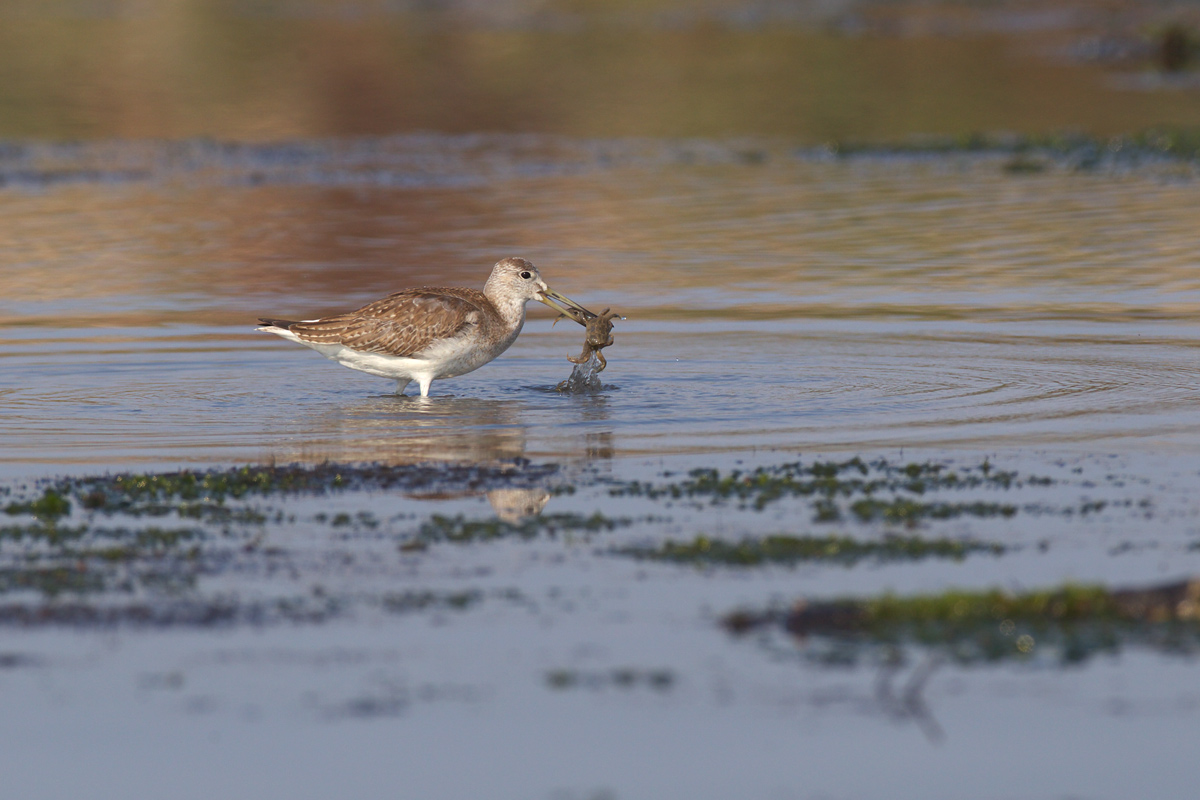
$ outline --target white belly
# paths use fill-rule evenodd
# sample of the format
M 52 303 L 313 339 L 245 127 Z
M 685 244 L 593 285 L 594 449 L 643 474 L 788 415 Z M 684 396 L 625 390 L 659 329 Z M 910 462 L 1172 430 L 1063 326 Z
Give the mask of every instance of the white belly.
M 478 340 L 467 337 L 443 340 L 430 347 L 418 357 L 403 357 L 354 350 L 341 344 L 322 344 L 306 342 L 288 330 L 272 327 L 263 329 L 311 348 L 344 366 L 376 376 L 399 381 L 416 380 L 423 383 L 434 379 L 459 376 L 470 372 L 489 362 L 506 350 L 515 339 L 519 329 L 510 337 L 483 347 Z

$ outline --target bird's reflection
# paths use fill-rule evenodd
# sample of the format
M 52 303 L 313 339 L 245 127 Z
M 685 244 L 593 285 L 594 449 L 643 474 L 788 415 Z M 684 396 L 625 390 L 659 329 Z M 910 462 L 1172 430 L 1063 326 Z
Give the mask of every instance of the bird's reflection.
M 899 693 L 894 689 L 894 680 L 901 668 L 901 660 L 897 653 L 881 666 L 876 685 L 876 699 L 884 713 L 899 722 L 914 722 L 930 742 L 937 743 L 945 740 L 944 732 L 924 699 L 924 689 L 930 678 L 943 662 L 943 658 L 936 656 L 928 657 L 910 673 Z
M 449 462 L 487 465 L 522 458 L 526 449 L 526 426 L 520 423 L 525 409 L 519 399 L 501 401 L 447 396 L 428 398 L 381 395 L 329 407 L 313 421 L 294 457 L 304 461 L 376 462 L 395 466 L 431 462 Z
M 496 489 L 486 492 L 487 498 L 498 518 L 510 523 L 517 523 L 541 513 L 551 497 L 551 493 L 547 489 L 540 488 L 516 488 Z
M 580 432 L 574 422 L 604 422 L 609 414 L 605 396 L 581 397 L 569 406 L 539 404 L 539 398 L 488 399 L 450 396 L 414 397 L 382 395 L 355 399 L 348 403 L 330 403 L 321 409 L 304 411 L 271 455 L 274 462 L 383 464 L 393 468 L 416 464 L 444 464 L 448 465 L 492 468 L 497 479 L 489 487 L 477 481 L 449 480 L 416 492 L 407 492 L 407 497 L 422 500 L 447 500 L 485 495 L 497 517 L 513 524 L 540 514 L 552 496 L 547 486 L 519 486 L 531 482 L 541 483 L 549 479 L 530 479 L 526 451 L 534 419 L 542 432 L 557 425 L 557 431 L 578 437 L 576 455 L 558 466 L 557 481 L 567 480 L 583 465 L 612 461 L 614 450 L 612 431 Z
M 588 462 L 600 461 L 605 462 L 611 461 L 614 456 L 613 434 L 610 430 L 594 433 L 590 433 L 585 436 L 586 458 Z
M 525 458 L 531 434 L 536 433 L 540 449 L 563 452 L 565 462 L 580 461 L 587 463 L 612 460 L 616 451 L 612 429 L 603 424 L 609 419 L 608 399 L 602 395 L 581 396 L 568 403 L 548 404 L 538 397 L 527 398 L 517 395 L 502 400 L 452 396 L 408 397 L 389 394 L 365 397 L 298 412 L 271 456 L 277 461 L 376 463 L 392 466 L 437 462 L 489 465 Z
M 609 401 L 607 395 L 600 393 L 594 393 L 573 397 L 575 407 L 579 409 L 581 419 L 586 422 L 597 422 L 608 421 L 610 414 L 608 407 Z
M 306 414 L 279 450 L 272 454 L 275 461 L 374 463 L 392 466 L 444 463 L 498 468 L 500 482 L 513 478 L 520 484 L 531 425 L 524 421 L 536 418 L 544 428 L 556 420 L 546 421 L 547 409 L 517 396 L 503 400 L 438 396 L 426 398 L 383 395 L 361 398 L 345 404 L 331 404 L 315 413 Z M 416 500 L 443 500 L 485 495 L 498 518 L 513 524 L 542 512 L 552 494 L 545 486 L 526 487 L 465 485 L 449 481 L 422 491 L 405 493 Z M 581 436 L 579 458 L 585 463 L 612 460 L 614 449 L 611 431 L 590 432 Z M 606 401 L 601 397 L 590 397 L 575 406 L 579 410 L 559 422 L 565 431 L 579 417 L 588 422 L 603 421 L 607 417 Z M 558 474 L 560 480 L 574 472 L 569 462 Z

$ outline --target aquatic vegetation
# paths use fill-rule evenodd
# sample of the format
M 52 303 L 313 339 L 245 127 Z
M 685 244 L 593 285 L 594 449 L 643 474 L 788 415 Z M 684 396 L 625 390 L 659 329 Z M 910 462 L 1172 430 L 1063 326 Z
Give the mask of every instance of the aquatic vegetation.
M 963 516 L 981 517 L 1013 517 L 1018 511 L 1016 505 L 990 502 L 961 503 L 921 502 L 906 498 L 896 498 L 886 501 L 873 498 L 866 498 L 851 503 L 850 510 L 860 520 L 866 522 L 881 520 L 887 523 L 913 525 L 924 519 L 951 519 Z
M 867 559 L 882 561 L 918 560 L 928 558 L 940 558 L 960 560 L 973 553 L 1003 554 L 1007 548 L 1003 544 L 962 540 L 891 536 L 875 541 L 860 541 L 846 536 L 803 537 L 784 535 L 776 535 L 760 538 L 746 538 L 733 542 L 701 536 L 686 542 L 667 541 L 655 547 L 625 547 L 612 552 L 641 559 L 703 565 L 754 566 L 765 564 L 794 564 L 804 562 L 828 562 L 849 566 Z
M 33 593 L 56 605 L 66 596 L 99 598 L 140 593 L 169 598 L 191 590 L 199 573 L 210 563 L 201 558 L 206 542 L 237 540 L 229 529 L 218 534 L 199 527 L 132 526 L 100 526 L 87 523 L 69 525 L 59 521 L 60 513 L 70 503 L 56 490 L 46 490 L 40 498 L 19 505 L 18 514 L 33 514 L 35 521 L 0 526 L 0 595 Z M 33 611 L 12 606 L 8 610 L 11 618 L 25 620 Z
M 35 544 L 40 542 L 53 548 L 49 553 L 62 558 L 78 558 L 84 551 L 79 548 L 107 547 L 117 545 L 147 554 L 158 553 L 184 543 L 194 542 L 213 536 L 202 528 L 194 527 L 165 528 L 157 526 L 140 527 L 70 526 L 35 523 L 26 525 L 0 526 L 0 542 Z
M 284 598 L 267 601 L 249 601 L 219 597 L 208 599 L 183 599 L 125 603 L 65 601 L 33 604 L 0 604 L 0 625 L 36 626 L 41 625 L 68 625 L 92 628 L 117 626 L 174 627 L 224 627 L 238 624 L 261 625 L 284 622 L 305 623 L 324 622 L 340 614 L 341 610 L 336 600 L 304 597 Z
M 707 468 L 691 470 L 682 481 L 660 484 L 635 481 L 615 485 L 609 490 L 612 496 L 638 496 L 653 499 L 706 499 L 713 503 L 736 501 L 743 506 L 761 510 L 773 502 L 789 497 L 814 497 L 815 522 L 832 522 L 842 518 L 837 499 L 865 495 L 870 502 L 854 512 L 861 520 L 885 516 L 885 508 L 872 496 L 887 492 L 920 496 L 930 492 L 949 490 L 990 489 L 1006 490 L 1026 486 L 1046 486 L 1054 483 L 1050 478 L 1031 476 L 1023 479 L 1014 472 L 994 469 L 987 460 L 977 466 L 958 469 L 934 462 L 894 464 L 882 459 L 868 462 L 856 457 L 843 462 L 816 461 L 807 466 L 800 462 L 728 472 Z M 956 515 L 996 515 L 989 504 L 958 504 Z M 939 504 L 926 504 L 926 517 Z M 892 515 L 904 515 L 904 509 L 897 505 Z
M 0 608 L 0 620 L 25 624 L 207 624 L 280 620 L 320 620 L 364 604 L 389 612 L 468 608 L 479 600 L 478 592 L 408 592 L 368 595 L 346 592 L 269 600 L 214 596 L 200 584 L 205 577 L 240 570 L 284 577 L 298 575 L 296 554 L 274 543 L 263 547 L 266 524 L 294 524 L 294 516 L 264 503 L 261 498 L 369 491 L 386 487 L 423 493 L 483 491 L 494 486 L 517 487 L 538 482 L 558 468 L 515 462 L 491 467 L 434 466 L 395 468 L 386 466 L 240 467 L 234 469 L 74 477 L 40 482 L 32 488 L 8 489 L 10 523 L 0 526 L 0 595 L 12 595 L 14 602 Z M 421 534 L 400 546 L 407 553 L 432 541 L 609 529 L 619 523 L 600 516 L 553 515 L 516 522 L 433 519 Z M 376 532 L 382 523 L 373 511 L 350 509 L 317 513 L 312 520 L 330 527 L 330 542 L 346 543 L 348 533 Z M 345 570 L 354 570 L 355 557 L 342 548 L 334 558 Z M 127 524 L 97 524 L 105 518 Z
M 66 526 L 38 521 L 34 523 L 22 525 L 10 525 L 0 526 L 0 543 L 6 540 L 16 542 L 42 540 L 54 545 L 69 540 L 82 538 L 89 530 L 87 526 Z
M 611 519 L 597 512 L 589 516 L 574 514 L 546 514 L 527 518 L 518 522 L 506 521 L 499 518 L 469 519 L 461 515 L 450 517 L 435 514 L 420 526 L 417 536 L 419 541 L 428 542 L 444 541 L 459 542 L 483 541 L 508 537 L 528 539 L 544 534 L 553 536 L 559 533 L 581 532 L 588 533 L 612 530 L 633 523 L 628 519 Z
M 443 544 L 558 538 L 583 541 L 623 527 L 664 522 L 658 516 L 618 517 L 602 513 L 538 513 L 552 492 L 541 488 L 558 467 L 515 462 L 492 467 L 289 466 L 72 477 L 15 488 L 6 494 L 8 524 L 0 526 L 0 598 L 0 623 L 143 624 L 238 624 L 279 620 L 321 621 L 365 607 L 383 613 L 456 611 L 475 607 L 484 596 L 475 588 L 446 590 L 406 585 L 403 591 L 365 591 L 335 582 L 398 568 L 410 573 L 424 564 L 423 553 Z M 853 459 L 786 463 L 742 470 L 698 469 L 652 482 L 618 482 L 590 475 L 577 485 L 561 483 L 556 494 L 597 493 L 611 497 L 638 497 L 667 505 L 679 500 L 701 506 L 726 503 L 756 511 L 790 497 L 810 503 L 816 523 L 843 521 L 911 526 L 930 519 L 1009 517 L 1020 512 L 1084 515 L 1106 508 L 1106 500 L 1089 500 L 1066 509 L 1002 501 L 993 495 L 1053 485 L 1054 480 L 998 469 L 988 461 L 966 464 Z M 757 536 L 734 532 L 728 540 L 697 534 L 608 550 L 612 555 L 679 564 L 740 567 L 810 563 L 851 566 L 865 561 L 959 560 L 974 554 L 1003 555 L 1011 545 L 971 539 L 889 534 L 884 536 L 806 535 L 802 532 Z M 522 502 L 508 515 L 489 493 L 496 514 L 490 516 L 393 514 L 376 506 L 355 508 L 353 500 L 386 487 L 418 497 L 460 497 L 493 492 L 534 493 L 537 503 Z M 219 594 L 208 578 L 245 574 L 265 577 L 255 591 L 294 593 L 296 581 L 316 570 L 311 594 L 271 598 Z M 292 498 L 337 496 L 333 507 L 318 501 L 312 510 L 284 509 Z M 831 638 L 858 642 L 872 626 Z M 302 530 L 294 550 L 290 534 L 295 524 Z M 971 493 L 958 499 L 938 495 L 959 491 Z
M 30 514 L 43 521 L 53 521 L 70 514 L 71 510 L 71 504 L 60 492 L 52 488 L 47 488 L 39 499 L 22 502 L 11 502 L 4 509 L 6 514 L 16 516 L 14 515 Z
M 984 591 L 949 591 L 933 595 L 899 596 L 888 594 L 873 598 L 812 602 L 801 600 L 788 610 L 736 611 L 721 620 L 726 629 L 737 634 L 764 627 L 777 627 L 803 642 L 806 656 L 821 663 L 850 664 L 884 652 L 889 659 L 905 649 L 921 649 L 962 664 L 993 662 L 1039 656 L 1063 663 L 1079 663 L 1101 653 L 1117 653 L 1124 645 L 1146 646 L 1163 652 L 1190 654 L 1200 651 L 1200 579 L 1143 588 L 1114 590 L 1095 585 L 1065 585 L 1050 589 L 1017 593 L 996 589 Z
M 558 468 L 553 464 L 535 465 L 522 460 L 496 466 L 447 464 L 394 466 L 382 464 L 351 465 L 333 464 L 273 466 L 245 466 L 219 470 L 187 470 L 158 473 L 131 473 L 58 479 L 46 491 L 46 496 L 76 497 L 83 509 L 107 513 L 142 514 L 168 513 L 172 509 L 199 516 L 228 500 L 298 494 L 318 495 L 347 490 L 386 490 L 429 491 L 448 487 L 519 486 L 535 483 L 555 473 Z
M 25 591 L 33 591 L 52 599 L 64 593 L 77 594 L 90 594 L 102 592 L 108 587 L 105 574 L 88 568 L 85 563 L 68 566 L 23 566 L 0 568 L 0 594 Z

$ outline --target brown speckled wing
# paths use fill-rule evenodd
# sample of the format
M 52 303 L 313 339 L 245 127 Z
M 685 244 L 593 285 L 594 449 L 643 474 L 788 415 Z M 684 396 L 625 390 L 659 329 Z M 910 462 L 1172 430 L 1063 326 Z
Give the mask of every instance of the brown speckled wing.
M 304 341 L 322 344 L 341 344 L 356 350 L 405 357 L 417 355 L 438 340 L 454 337 L 468 327 L 478 323 L 481 313 L 480 303 L 487 302 L 481 293 L 474 290 L 451 288 L 428 288 L 402 291 L 371 303 L 356 311 L 311 322 L 297 322 L 288 328 Z

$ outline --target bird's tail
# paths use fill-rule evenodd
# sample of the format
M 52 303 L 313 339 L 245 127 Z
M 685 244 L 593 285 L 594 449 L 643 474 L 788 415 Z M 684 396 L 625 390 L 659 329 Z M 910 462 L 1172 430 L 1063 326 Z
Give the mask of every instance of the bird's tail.
M 266 327 L 276 327 L 287 330 L 298 321 L 269 318 L 259 318 L 259 322 Z

